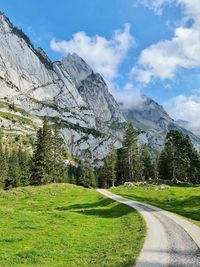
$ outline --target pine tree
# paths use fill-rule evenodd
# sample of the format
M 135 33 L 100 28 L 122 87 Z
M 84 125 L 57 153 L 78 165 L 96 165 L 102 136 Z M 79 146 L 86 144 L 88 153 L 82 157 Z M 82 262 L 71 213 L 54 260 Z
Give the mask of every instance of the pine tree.
M 142 166 L 143 164 L 142 172 L 142 176 L 146 178 L 146 179 L 153 178 L 155 176 L 154 171 L 155 173 L 155 169 L 153 165 L 151 155 L 148 149 L 147 145 L 143 145 L 141 148 L 140 152 L 141 154 Z
M 189 137 L 190 136 L 186 136 L 185 141 L 185 148 L 187 151 L 187 155 L 190 163 L 187 169 L 187 181 L 189 181 L 196 184 L 200 183 L 200 155 L 194 147 Z
M 125 179 L 131 181 L 136 180 L 136 179 L 141 177 L 141 161 L 140 156 L 138 150 L 137 141 L 135 131 L 132 124 L 130 123 L 128 126 L 124 136 L 123 147 L 124 153 L 124 161 L 125 175 L 126 175 Z
M 102 168 L 99 168 L 97 174 L 96 173 L 98 184 L 98 188 L 107 188 L 108 186 L 104 170 L 104 167 L 100 167 Z
M 3 148 L 3 145 L 0 139 L 0 188 L 4 188 L 5 187 L 5 183 L 8 176 L 8 160 L 5 152 Z
M 44 172 L 43 176 L 42 183 L 45 184 L 52 182 L 52 176 L 51 176 L 53 169 L 53 160 L 54 162 L 53 153 L 53 142 L 52 131 L 49 125 L 48 126 L 48 121 L 46 117 L 45 117 L 43 122 L 42 137 L 42 141 L 41 145 L 42 145 L 43 156 L 44 168 Z
M 53 135 L 52 151 L 53 153 L 52 172 L 52 182 L 64 182 L 68 181 L 67 168 L 66 160 L 68 155 L 63 138 L 62 137 L 60 134 L 59 127 L 56 125 L 55 124 Z
M 52 133 L 50 128 L 48 124 L 47 118 L 44 118 L 43 124 L 43 128 L 38 130 L 37 135 L 37 140 L 36 147 L 33 158 L 33 164 L 31 178 L 31 184 L 45 184 L 51 182 L 52 176 L 51 177 L 52 172 L 53 164 L 52 166 L 53 160 L 52 143 Z
M 38 130 L 37 137 L 37 142 L 36 147 L 33 158 L 33 165 L 31 179 L 31 184 L 45 184 L 53 182 L 69 182 L 68 171 L 67 161 L 68 153 L 64 141 L 60 133 L 58 125 L 55 125 L 53 129 L 49 126 L 46 118 L 44 118 L 43 124 L 43 128 Z
M 159 166 L 159 177 L 163 179 L 170 179 L 174 181 L 181 180 L 181 181 L 190 182 L 190 181 L 194 182 L 198 182 L 200 171 L 200 159 L 199 155 L 190 140 L 188 136 L 184 136 L 182 132 L 174 129 L 169 132 L 166 137 L 165 145 L 164 149 L 161 153 L 158 166 Z
M 127 165 L 125 161 L 126 151 L 122 148 L 118 149 L 117 148 L 117 152 L 116 167 L 116 184 L 119 185 L 124 184 L 124 183 L 126 180 L 126 170 Z
M 76 173 L 77 175 L 77 170 L 76 166 L 70 164 L 68 167 L 68 176 L 67 174 L 69 182 L 69 183 L 73 184 L 77 184 L 77 177 Z
M 10 155 L 8 165 L 8 179 L 6 181 L 6 187 L 9 188 L 16 187 L 20 186 L 20 167 L 18 157 L 18 152 L 14 150 L 13 150 Z
M 77 184 L 88 188 L 92 187 L 96 187 L 97 183 L 96 184 L 96 179 L 94 171 L 92 167 L 88 165 L 85 164 L 83 165 L 80 164 L 78 168 L 77 169 Z
M 158 167 L 159 161 L 160 153 L 157 152 L 156 155 L 155 159 L 153 159 L 152 164 L 153 172 L 151 177 L 153 178 L 151 179 L 157 179 L 159 175 L 158 171 Z
M 31 181 L 30 181 L 32 185 L 37 185 L 42 184 L 45 174 L 44 156 L 44 154 L 42 144 L 42 140 L 43 136 L 42 129 L 39 129 L 37 133 L 37 139 L 36 148 L 34 152 L 33 160 L 33 164 L 31 172 Z
M 29 154 L 20 147 L 18 151 L 18 160 L 20 168 L 20 185 L 23 186 L 28 185 L 30 182 L 30 173 L 31 159 Z
M 116 149 L 112 146 L 110 149 L 110 153 L 107 156 L 104 161 L 103 173 L 106 187 L 114 186 L 115 185 L 116 177 L 116 169 L 117 157 L 117 153 Z

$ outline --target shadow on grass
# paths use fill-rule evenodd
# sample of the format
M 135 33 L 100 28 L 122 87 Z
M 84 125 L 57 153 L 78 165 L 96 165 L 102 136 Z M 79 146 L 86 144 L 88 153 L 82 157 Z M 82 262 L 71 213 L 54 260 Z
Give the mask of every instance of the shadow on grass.
M 6 239 L 2 239 L 1 238 L 0 243 L 17 243 L 23 240 L 23 238 L 4 238 Z
M 102 209 L 102 208 L 84 210 L 84 209 L 79 210 L 75 211 L 77 213 L 90 216 L 94 216 L 104 218 L 118 218 L 128 214 L 131 213 L 129 212 L 136 213 L 136 211 L 132 208 L 129 207 L 122 204 L 117 204 L 117 205 L 111 208 L 106 208 Z
M 95 207 L 95 208 L 98 207 L 102 207 L 107 206 L 114 202 L 113 200 L 109 199 L 101 199 L 100 201 L 89 203 L 80 204 L 76 204 L 68 206 L 64 206 L 55 208 L 57 210 L 61 211 L 79 209 L 87 209 Z
M 70 211 L 84 215 L 100 217 L 105 218 L 116 218 L 121 217 L 131 212 L 136 212 L 135 210 L 127 206 L 122 204 L 118 204 L 113 207 L 107 207 L 111 204 L 116 202 L 111 199 L 102 199 L 102 200 L 95 202 L 91 203 L 77 204 L 68 206 L 58 207 L 57 206 L 56 210 L 61 211 Z
M 181 215 L 194 220 L 199 221 L 200 221 L 200 197 L 198 196 L 192 196 L 187 198 L 183 200 L 175 199 L 164 199 L 158 200 L 160 199 L 153 200 L 149 198 L 140 196 L 131 196 L 127 194 L 119 194 L 126 198 L 131 199 L 137 200 L 142 202 L 154 205 L 162 208 L 167 210 Z M 196 207 L 196 210 L 193 209 Z
M 35 229 L 39 230 L 37 229 L 42 229 L 42 227 L 27 225 L 20 225 L 13 228 L 16 228 L 14 229 L 25 230 L 37 230 Z

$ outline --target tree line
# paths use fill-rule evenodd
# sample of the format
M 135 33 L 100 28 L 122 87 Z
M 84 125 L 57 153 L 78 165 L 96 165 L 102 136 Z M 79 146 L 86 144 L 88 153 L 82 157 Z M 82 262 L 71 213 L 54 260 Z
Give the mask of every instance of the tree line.
M 174 182 L 180 181 L 187 182 L 196 183 L 200 183 L 200 155 L 195 148 L 190 139 L 189 136 L 184 136 L 183 133 L 177 130 L 171 130 L 166 137 L 165 144 L 164 148 L 159 157 L 158 166 L 159 177 L 163 179 L 168 179 Z
M 139 148 L 137 144 L 136 134 L 132 124 L 129 124 L 125 133 L 122 148 L 116 150 L 112 147 L 109 154 L 104 161 L 104 165 L 100 172 L 99 179 L 99 186 L 103 187 L 107 187 L 124 184 L 126 182 L 143 181 L 149 179 L 158 179 L 169 180 L 173 182 L 200 183 L 200 155 L 195 148 L 190 139 L 189 136 L 185 136 L 183 133 L 176 129 L 170 130 L 166 137 L 164 147 L 160 154 L 159 153 L 152 155 L 146 144 Z
M 182 132 L 174 129 L 169 132 L 166 137 L 164 148 L 161 153 L 156 156 L 152 155 L 146 144 L 138 148 L 136 134 L 132 124 L 128 125 L 124 135 L 123 144 L 120 149 L 115 149 L 114 146 L 110 147 L 110 152 L 105 159 L 103 166 L 99 169 L 94 168 L 88 164 L 84 164 L 80 162 L 72 165 L 68 159 L 69 155 L 58 125 L 49 125 L 47 118 L 44 118 L 43 125 L 37 132 L 37 137 L 33 149 L 33 153 L 22 147 L 12 149 L 2 143 L 2 136 L 0 136 L 0 187 L 6 189 L 14 187 L 32 185 L 39 185 L 51 183 L 67 182 L 87 187 L 107 187 L 124 184 L 125 182 L 142 181 L 149 179 L 165 179 L 174 182 L 180 181 L 194 183 L 200 183 L 200 155 L 194 147 L 188 136 L 184 136 Z
M 6 189 L 14 187 L 30 185 L 38 185 L 56 182 L 69 182 L 68 171 L 68 152 L 65 146 L 64 141 L 60 133 L 59 127 L 57 125 L 49 126 L 47 118 L 44 118 L 43 125 L 44 126 L 37 131 L 37 136 L 35 144 L 33 148 L 33 154 L 22 146 L 15 148 L 17 147 L 11 149 L 10 147 L 3 144 L 1 135 L 0 142 L 0 187 Z
M 59 127 L 57 124 L 49 125 L 47 118 L 44 118 L 42 127 L 37 132 L 36 140 L 33 146 L 33 153 L 22 146 L 12 148 L 2 142 L 4 136 L 0 132 L 0 188 L 7 189 L 20 186 L 35 185 L 41 185 L 51 183 L 71 183 L 87 187 L 97 187 L 97 171 L 88 164 L 83 164 L 79 162 L 72 165 L 69 159 L 69 153 L 66 148 L 63 138 L 60 133 Z

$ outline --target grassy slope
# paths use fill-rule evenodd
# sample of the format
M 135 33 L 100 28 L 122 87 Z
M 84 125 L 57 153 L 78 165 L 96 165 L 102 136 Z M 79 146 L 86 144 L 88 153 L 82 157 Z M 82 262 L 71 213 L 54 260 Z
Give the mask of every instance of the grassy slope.
M 140 201 L 155 205 L 165 209 L 181 215 L 192 220 L 196 224 L 200 227 L 200 187 L 171 187 L 168 189 L 160 190 L 158 186 L 150 187 L 139 187 L 125 188 L 124 186 L 120 186 L 111 190 L 113 192 L 122 196 Z
M 56 185 L 51 185 L 36 187 L 29 187 L 14 189 L 10 191 L 0 191 L 0 266 L 49 266 L 87 267 L 94 266 L 103 266 L 114 267 L 131 266 L 138 255 L 143 243 L 145 231 L 143 222 L 141 218 L 133 209 L 103 197 L 94 190 L 63 184 Z

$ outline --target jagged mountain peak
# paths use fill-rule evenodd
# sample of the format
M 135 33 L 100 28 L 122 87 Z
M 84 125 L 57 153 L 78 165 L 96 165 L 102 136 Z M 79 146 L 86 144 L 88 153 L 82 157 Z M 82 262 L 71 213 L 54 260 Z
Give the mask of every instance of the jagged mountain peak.
M 81 85 L 81 81 L 85 80 L 89 75 L 91 75 L 93 71 L 91 67 L 79 56 L 75 53 L 70 54 L 69 52 L 66 58 L 65 56 L 62 60 L 62 62 L 66 71 L 67 71 L 72 78 L 78 88 Z
M 113 129 L 113 124 L 119 126 L 125 122 L 125 120 L 116 102 L 109 92 L 105 82 L 99 74 L 95 74 L 90 66 L 80 57 L 76 53 L 70 54 L 61 61 L 51 62 L 46 53 L 40 48 L 37 50 L 32 46 L 27 36 L 20 30 L 14 27 L 4 15 L 1 15 L 0 62 L 0 126 L 4 127 L 5 132 L 11 130 L 17 134 L 33 134 L 41 123 L 41 118 L 46 115 L 52 123 L 59 122 L 61 127 L 61 132 L 70 151 L 76 158 L 85 160 L 83 161 L 94 162 L 97 166 L 109 152 L 109 147 L 114 144 L 116 147 L 120 147 L 123 133 L 122 130 L 117 131 Z M 80 87 L 84 85 L 85 96 L 80 93 Z M 91 106 L 93 92 L 95 92 L 96 96 Z M 14 105 L 15 109 L 10 110 L 9 107 Z
M 76 65 L 80 65 L 84 68 L 92 69 L 91 68 L 88 64 L 87 64 L 85 60 L 82 60 L 84 59 L 80 57 L 77 53 L 73 52 L 74 53 L 68 53 L 66 57 L 65 57 L 62 59 L 72 62 L 70 63 L 74 62 Z
M 135 121 L 135 123 L 140 124 L 140 128 L 143 130 L 148 129 L 146 128 L 153 129 L 161 129 L 165 131 L 166 133 L 168 130 L 168 125 L 174 122 L 174 121 L 164 109 L 163 106 L 160 105 L 149 97 L 143 95 L 142 98 L 143 100 L 141 105 L 140 108 L 134 107 L 132 109 L 124 110 L 124 113 L 126 117 L 132 121 Z M 141 128 L 141 126 L 142 125 L 145 127 Z
M 132 122 L 136 126 L 138 133 L 138 138 L 140 145 L 145 143 L 149 145 L 153 150 L 161 150 L 163 147 L 165 137 L 168 131 L 175 128 L 181 131 L 186 135 L 189 135 L 195 146 L 200 151 L 200 138 L 187 129 L 187 127 L 184 127 L 172 119 L 162 106 L 150 98 L 146 96 L 142 96 L 143 100 L 142 107 L 138 108 L 133 108 L 128 110 L 124 110 L 124 115 L 126 119 Z

